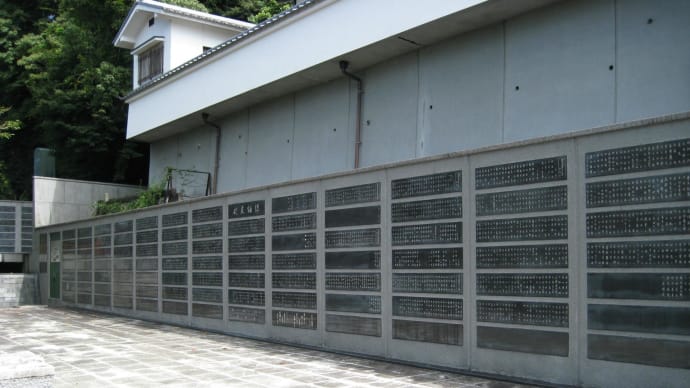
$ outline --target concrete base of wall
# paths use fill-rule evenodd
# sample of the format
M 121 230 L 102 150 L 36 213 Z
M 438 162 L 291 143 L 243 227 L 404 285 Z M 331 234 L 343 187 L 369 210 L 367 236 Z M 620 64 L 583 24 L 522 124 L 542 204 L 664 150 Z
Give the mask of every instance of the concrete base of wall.
M 36 304 L 37 296 L 37 287 L 36 276 L 31 274 L 0 274 L 0 308 L 7 307 L 12 307 L 22 305 Z

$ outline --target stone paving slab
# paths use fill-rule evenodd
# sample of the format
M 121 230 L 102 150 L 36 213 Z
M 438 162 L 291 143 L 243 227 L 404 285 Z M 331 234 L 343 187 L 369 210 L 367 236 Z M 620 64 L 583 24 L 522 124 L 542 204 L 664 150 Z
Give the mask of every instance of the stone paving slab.
M 0 353 L 33 352 L 54 368 L 53 387 L 152 387 L 159 386 L 192 387 L 430 387 L 519 388 L 528 386 L 451 373 L 264 342 L 85 311 L 39 306 L 26 306 L 19 308 L 0 309 Z M 11 386 L 24 386 L 15 380 Z

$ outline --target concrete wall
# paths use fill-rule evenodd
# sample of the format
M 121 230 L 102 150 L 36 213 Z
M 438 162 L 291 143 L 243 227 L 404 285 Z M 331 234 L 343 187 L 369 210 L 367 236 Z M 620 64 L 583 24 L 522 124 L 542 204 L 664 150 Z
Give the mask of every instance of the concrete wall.
M 690 51 L 683 49 L 690 27 L 683 16 L 690 13 L 690 3 L 682 0 L 654 1 L 587 0 L 561 2 L 485 28 L 461 35 L 366 69 L 359 74 L 364 80 L 361 161 L 363 167 L 555 134 L 683 111 L 690 109 Z M 222 153 L 219 182 L 221 192 L 351 169 L 353 165 L 356 90 L 343 78 L 251 107 L 229 117 L 215 119 L 223 128 Z M 151 146 L 151 181 L 155 182 L 166 166 L 212 171 L 212 160 L 201 155 L 210 155 L 216 136 L 204 126 L 156 143 Z
M 132 197 L 138 195 L 144 188 L 137 186 L 113 184 L 54 178 L 44 177 L 34 177 L 33 181 L 34 215 L 34 225 L 37 227 L 89 218 L 93 216 L 93 204 L 100 200 Z
M 128 213 L 41 228 L 36 233 L 50 243 L 40 251 L 60 266 L 60 298 L 51 302 L 140 318 L 428 365 L 531 379 L 563 385 L 619 387 L 686 387 L 690 375 L 690 112 L 525 142 L 403 162 L 155 207 Z M 279 129 L 267 142 L 282 142 Z M 278 121 L 262 123 L 279 128 Z

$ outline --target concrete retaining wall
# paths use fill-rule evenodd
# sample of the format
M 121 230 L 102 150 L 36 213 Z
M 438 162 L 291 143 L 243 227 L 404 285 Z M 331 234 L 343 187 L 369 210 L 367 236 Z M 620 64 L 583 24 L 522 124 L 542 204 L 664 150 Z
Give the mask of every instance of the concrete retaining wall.
M 32 274 L 0 274 L 0 308 L 31 304 L 36 304 L 37 294 L 37 283 L 36 276 Z

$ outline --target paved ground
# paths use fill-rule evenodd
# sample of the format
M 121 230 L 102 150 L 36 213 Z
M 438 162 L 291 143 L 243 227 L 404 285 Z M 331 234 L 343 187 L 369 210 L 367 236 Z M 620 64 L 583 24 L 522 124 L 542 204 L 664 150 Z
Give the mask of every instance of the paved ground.
M 0 309 L 0 354 L 28 351 L 40 356 L 55 369 L 53 384 L 57 387 L 150 387 L 154 386 L 288 387 L 447 387 L 504 388 L 524 386 L 449 373 L 256 341 L 132 319 L 81 311 L 33 306 Z M 21 386 L 17 380 L 13 385 L 6 380 L 6 386 Z M 37 380 L 35 386 L 44 386 L 45 381 Z

